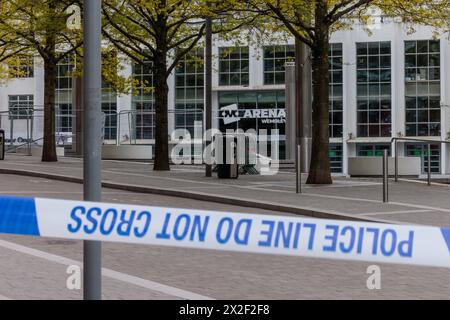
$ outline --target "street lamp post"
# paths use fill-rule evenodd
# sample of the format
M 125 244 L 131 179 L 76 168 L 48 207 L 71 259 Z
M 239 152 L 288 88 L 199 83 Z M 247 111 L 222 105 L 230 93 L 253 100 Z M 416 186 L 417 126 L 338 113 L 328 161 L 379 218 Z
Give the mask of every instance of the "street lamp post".
M 301 172 L 305 173 L 309 172 L 310 161 L 311 157 L 312 137 L 312 77 L 310 55 L 310 50 L 307 45 L 296 39 L 295 45 L 296 57 L 296 100 L 297 110 L 296 114 L 297 118 L 297 145 L 301 145 Z
M 205 43 L 205 101 L 205 129 L 209 135 L 212 125 L 212 21 L 211 17 L 206 17 Z M 212 165 L 207 163 L 205 169 L 205 173 L 206 177 L 212 177 Z M 208 138 L 205 142 L 205 147 L 209 145 Z
M 101 105 L 101 0 L 84 0 L 84 20 L 83 24 L 84 40 L 84 67 L 83 80 L 84 126 L 83 144 L 84 164 L 84 200 L 89 201 L 101 201 L 101 138 L 102 134 Z M 84 241 L 84 275 L 83 280 L 84 300 L 101 300 L 101 243 L 97 241 Z

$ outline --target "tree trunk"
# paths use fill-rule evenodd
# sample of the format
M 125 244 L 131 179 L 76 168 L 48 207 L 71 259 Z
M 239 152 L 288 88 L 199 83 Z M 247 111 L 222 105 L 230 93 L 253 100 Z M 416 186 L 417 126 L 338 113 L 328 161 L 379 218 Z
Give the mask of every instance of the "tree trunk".
M 329 26 L 325 19 L 327 13 L 326 0 L 321 0 L 316 2 L 315 15 L 315 34 L 314 45 L 312 49 L 313 89 L 313 129 L 311 159 L 310 169 L 307 181 L 308 184 L 332 184 L 329 156 L 329 63 L 328 59 L 329 41 Z
M 170 170 L 168 144 L 168 96 L 167 73 L 167 52 L 164 50 L 158 50 L 158 54 L 154 58 L 154 65 L 155 87 L 154 91 L 155 97 L 155 149 L 154 170 L 162 171 L 166 171 Z
M 55 90 L 57 78 L 57 67 L 55 59 L 45 59 L 44 62 L 44 138 L 42 156 L 42 162 L 53 162 L 57 161 L 56 149 L 55 128 Z

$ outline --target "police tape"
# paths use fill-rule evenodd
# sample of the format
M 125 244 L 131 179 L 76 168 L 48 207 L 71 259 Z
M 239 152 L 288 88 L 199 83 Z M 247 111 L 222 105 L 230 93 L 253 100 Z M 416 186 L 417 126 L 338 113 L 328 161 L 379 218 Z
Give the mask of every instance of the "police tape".
M 445 228 L 421 226 L 408 226 L 315 219 L 298 217 L 246 214 L 187 209 L 142 206 L 33 198 L 0 197 L 0 233 L 72 239 L 105 241 L 230 251 L 337 259 L 443 267 L 450 267 L 450 229 Z

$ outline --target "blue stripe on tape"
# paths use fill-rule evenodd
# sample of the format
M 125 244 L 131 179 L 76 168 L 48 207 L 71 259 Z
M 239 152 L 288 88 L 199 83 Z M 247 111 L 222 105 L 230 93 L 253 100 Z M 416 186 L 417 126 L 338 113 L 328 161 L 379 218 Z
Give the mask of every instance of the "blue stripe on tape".
M 450 253 L 450 229 L 446 228 L 441 228 L 441 231 L 445 240 L 446 243 Z
M 37 221 L 35 200 L 31 198 L 5 197 L 0 197 L 0 233 L 16 234 L 38 236 L 40 235 Z

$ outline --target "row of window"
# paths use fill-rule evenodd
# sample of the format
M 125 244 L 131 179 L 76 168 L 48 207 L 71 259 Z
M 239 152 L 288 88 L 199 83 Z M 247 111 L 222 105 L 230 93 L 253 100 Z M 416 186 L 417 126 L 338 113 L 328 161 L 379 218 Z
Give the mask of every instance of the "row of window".
M 249 85 L 249 47 L 221 47 L 219 50 L 219 82 L 221 86 L 234 85 L 244 86 Z M 295 55 L 295 50 L 293 45 L 281 45 L 277 46 L 270 46 L 264 47 L 264 85 L 285 84 L 285 64 L 289 61 L 294 61 Z M 19 58 L 17 63 L 10 65 L 10 72 L 12 76 L 20 78 L 34 77 L 34 63 L 32 58 L 28 57 Z M 144 63 L 138 65 L 139 70 L 134 70 L 136 74 L 142 75 L 144 81 L 152 84 L 151 73 L 151 65 Z M 58 65 L 58 74 L 63 75 L 69 75 L 73 70 L 73 66 L 67 59 Z M 63 77 L 58 78 L 57 88 L 71 88 L 71 77 Z M 203 73 L 203 63 L 199 62 L 197 68 L 196 73 Z M 203 56 L 203 52 L 200 48 L 196 50 L 195 54 Z M 182 72 L 192 73 L 188 66 Z M 193 85 L 192 79 L 186 78 L 188 84 Z M 181 70 L 179 66 L 178 71 Z
M 73 117 L 72 95 L 73 81 L 72 76 L 76 66 L 76 60 L 71 57 L 67 57 L 57 65 L 57 82 L 55 95 L 56 115 L 56 131 L 61 133 L 66 132 L 72 132 Z M 105 139 L 115 139 L 117 130 L 117 97 L 116 93 L 110 85 L 104 81 L 102 81 L 102 111 L 104 115 L 103 123 Z
M 404 42 L 405 50 L 405 136 L 439 136 L 441 128 L 440 99 L 440 40 L 426 40 L 424 41 L 408 41 Z M 391 56 L 390 42 L 372 42 L 368 43 L 357 43 L 357 137 L 388 137 L 392 135 L 391 130 L 392 115 Z
M 440 136 L 440 47 L 439 40 L 405 41 L 405 113 L 405 136 Z M 357 137 L 388 137 L 392 135 L 391 130 L 392 115 L 391 42 L 368 42 L 356 44 L 357 102 Z M 175 105 L 175 127 L 193 130 L 195 121 L 201 121 L 204 104 L 204 84 L 203 49 L 198 49 L 181 61 L 175 73 L 176 92 Z M 132 99 L 132 106 L 135 111 L 133 137 L 137 139 L 152 139 L 154 135 L 154 108 L 152 64 L 146 61 L 133 65 L 132 73 L 138 84 Z M 330 75 L 330 137 L 342 137 L 343 127 L 343 53 L 342 44 L 331 44 L 329 53 Z M 248 85 L 249 65 L 249 54 L 248 47 L 234 47 L 232 48 L 220 48 L 220 59 L 219 76 L 221 85 Z M 59 131 L 71 131 L 71 94 L 72 82 L 71 73 L 74 68 L 74 62 L 67 60 L 58 65 L 56 100 L 62 115 L 67 114 L 58 121 Z M 294 46 L 264 46 L 264 75 L 265 83 L 275 84 L 284 82 L 284 67 L 286 62 L 294 58 Z M 104 84 L 104 102 L 102 109 L 107 115 L 116 113 L 115 93 Z M 117 117 L 111 116 L 106 121 L 105 126 L 110 128 L 108 136 L 113 136 L 114 131 L 113 124 L 117 121 Z M 13 112 L 23 104 L 13 103 L 16 107 Z
M 428 41 L 409 41 L 405 43 L 405 79 L 406 119 L 405 127 L 407 136 L 439 136 L 441 127 L 440 122 L 441 117 L 440 104 L 441 97 L 440 92 L 440 48 L 439 41 L 433 40 Z
M 357 100 L 357 137 L 388 137 L 392 135 L 392 81 L 391 42 L 366 42 L 356 44 Z M 405 41 L 405 84 L 406 118 L 405 132 L 406 136 L 440 136 L 440 120 L 440 40 L 424 40 L 422 41 Z M 329 53 L 330 75 L 330 137 L 342 137 L 343 113 L 343 55 L 342 44 L 331 44 Z M 220 48 L 219 84 L 223 86 L 232 85 L 248 85 L 249 65 L 249 56 L 247 46 L 237 48 Z M 264 48 L 264 84 L 284 84 L 285 63 L 295 57 L 294 46 L 273 46 Z
M 137 87 L 136 87 L 132 97 L 132 109 L 136 112 L 128 115 L 127 116 L 133 119 L 134 126 L 133 127 L 134 131 L 130 132 L 130 139 L 153 139 L 155 130 L 154 107 L 154 96 L 152 88 L 154 87 L 154 79 L 152 69 L 152 63 L 149 61 L 144 61 L 139 64 L 133 64 L 132 69 L 132 76 L 137 82 Z
M 250 65 L 249 48 L 247 47 L 221 47 L 219 50 L 219 85 L 224 86 L 248 86 L 249 84 Z M 264 84 L 268 85 L 285 84 L 285 64 L 290 61 L 294 61 L 295 57 L 295 47 L 292 45 L 280 45 L 276 46 L 267 46 L 263 48 L 264 72 Z
M 330 45 L 329 54 L 329 77 L 330 81 L 329 86 L 329 134 L 331 138 L 342 137 L 343 133 L 343 55 L 342 44 L 336 43 Z
M 357 43 L 356 49 L 357 51 L 357 133 L 359 137 L 369 137 L 391 136 L 391 53 L 390 42 L 373 42 L 369 43 Z
M 182 59 L 175 73 L 175 81 L 176 85 L 175 92 L 175 129 L 187 129 L 192 137 L 196 128 L 196 124 L 200 124 L 199 130 L 203 129 L 204 91 L 204 52 L 202 48 L 198 48 Z

